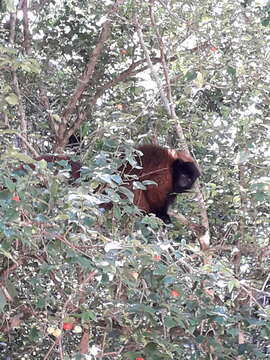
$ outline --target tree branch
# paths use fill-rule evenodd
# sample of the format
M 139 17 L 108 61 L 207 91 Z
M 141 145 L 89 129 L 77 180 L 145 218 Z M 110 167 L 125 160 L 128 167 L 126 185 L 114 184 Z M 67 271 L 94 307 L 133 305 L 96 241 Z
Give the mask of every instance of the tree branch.
M 87 87 L 94 72 L 97 61 L 99 56 L 106 41 L 108 37 L 111 25 L 111 20 L 107 20 L 103 25 L 103 27 L 95 48 L 89 57 L 88 63 L 86 65 L 82 75 L 81 76 L 78 81 L 74 92 L 70 99 L 62 116 L 62 122 L 66 124 L 68 117 L 72 114 L 75 109 L 77 103 L 80 98 Z
M 163 87 L 157 74 L 154 68 L 147 48 L 145 44 L 143 36 L 139 22 L 136 15 L 135 17 L 134 15 L 134 21 L 135 25 L 138 35 L 140 43 L 144 52 L 144 54 L 146 58 L 148 66 L 151 72 L 151 75 L 154 79 L 157 85 L 165 110 L 171 119 L 172 115 L 169 102 L 163 90 Z
M 83 72 L 77 83 L 75 90 L 68 103 L 63 113 L 62 118 L 62 122 L 66 124 L 67 120 L 74 111 L 77 103 L 81 97 L 83 93 L 89 84 L 90 81 L 93 76 L 94 71 L 99 57 L 106 41 L 107 41 L 110 32 L 111 26 L 111 21 L 110 17 L 112 13 L 113 13 L 117 10 L 118 6 L 122 4 L 122 0 L 118 0 L 111 10 L 108 15 L 108 19 L 104 23 L 95 48 L 89 56 L 89 60 L 85 67 Z
M 93 51 L 89 54 L 89 58 L 87 63 L 80 78 L 78 79 L 77 84 L 72 96 L 71 96 L 65 109 L 62 116 L 60 125 L 54 121 L 54 125 L 56 136 L 57 141 L 54 151 L 61 152 L 67 143 L 69 138 L 70 134 L 73 134 L 76 129 L 78 129 L 81 124 L 86 118 L 86 114 L 81 115 L 73 124 L 68 130 L 67 128 L 68 120 L 74 112 L 79 101 L 82 95 L 88 86 L 93 76 L 98 59 L 101 53 L 105 43 L 108 39 L 111 27 L 112 22 L 110 18 L 113 13 L 117 11 L 118 7 L 123 3 L 123 0 L 117 0 L 113 6 L 108 14 L 107 19 L 103 24 L 102 29 L 98 38 L 97 43 Z
M 26 54 L 29 55 L 31 54 L 30 39 L 29 21 L 28 12 L 28 1 L 26 0 L 24 0 L 22 4 L 23 18 L 23 29 L 24 39 L 23 44 L 25 51 Z

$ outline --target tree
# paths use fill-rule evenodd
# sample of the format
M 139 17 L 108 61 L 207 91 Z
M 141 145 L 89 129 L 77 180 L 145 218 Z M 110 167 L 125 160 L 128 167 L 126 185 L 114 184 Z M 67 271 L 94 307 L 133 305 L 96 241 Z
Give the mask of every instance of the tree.
M 4 1 L 1 8 L 2 40 L 0 61 L 1 93 L 1 190 L 0 194 L 1 278 L 0 304 L 3 356 L 27 355 L 39 359 L 87 358 L 98 359 L 257 359 L 267 357 L 269 330 L 269 177 L 267 171 L 269 160 L 269 110 L 268 41 L 269 5 L 252 1 L 222 1 L 218 3 L 206 0 L 200 2 L 119 0 L 113 1 L 22 1 L 15 3 Z M 155 216 L 141 214 L 132 203 L 132 196 L 126 190 L 118 170 L 122 163 L 136 164 L 134 146 L 145 141 L 187 150 L 196 157 L 203 171 L 202 181 L 191 194 L 180 196 L 172 214 L 175 225 L 166 228 Z M 52 165 L 43 161 L 35 163 L 35 171 L 29 166 L 38 153 L 64 153 L 84 165 L 80 178 L 72 185 L 68 179 L 70 167 L 69 161 L 61 160 Z M 105 201 L 113 201 L 113 211 L 102 213 L 98 205 Z M 106 195 L 95 192 L 99 184 L 106 184 Z M 22 164 L 26 170 L 21 173 L 17 167 Z M 74 139 L 80 146 L 74 147 Z

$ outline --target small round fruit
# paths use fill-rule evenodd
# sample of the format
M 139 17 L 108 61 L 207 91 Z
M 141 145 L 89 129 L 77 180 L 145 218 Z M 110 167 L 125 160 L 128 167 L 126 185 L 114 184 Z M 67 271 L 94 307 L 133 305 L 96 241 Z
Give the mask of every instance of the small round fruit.
M 64 322 L 63 325 L 63 329 L 67 331 L 74 329 L 73 328 L 73 324 L 68 322 Z

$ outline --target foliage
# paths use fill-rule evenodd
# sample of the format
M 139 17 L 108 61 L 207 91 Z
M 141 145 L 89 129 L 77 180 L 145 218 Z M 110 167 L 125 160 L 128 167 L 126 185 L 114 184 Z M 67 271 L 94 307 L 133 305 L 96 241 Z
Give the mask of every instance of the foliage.
M 268 2 L 223 0 L 217 3 L 207 0 L 197 2 L 167 1 L 117 1 L 117 7 L 112 9 L 113 1 L 65 1 L 35 1 L 27 5 L 29 28 L 25 22 L 25 8 L 6 0 L 1 4 L 0 91 L 1 156 L 0 163 L 0 218 L 1 286 L 0 293 L 1 327 L 1 351 L 3 358 L 46 359 L 146 359 L 266 359 L 269 354 L 269 211 L 270 179 L 267 170 L 269 163 L 269 6 Z M 158 140 L 159 144 L 178 149 L 180 142 L 178 130 L 180 124 L 190 149 L 202 168 L 202 193 L 208 215 L 211 243 L 206 250 L 200 246 L 194 224 L 202 228 L 201 207 L 195 192 L 178 196 L 173 225 L 166 226 L 154 216 L 142 214 L 132 203 L 132 193 L 126 189 L 118 168 L 127 161 L 135 166 L 135 144 Z M 80 178 L 74 184 L 69 181 L 69 165 L 67 161 L 58 161 L 54 165 L 36 161 L 25 152 L 34 148 L 38 153 L 48 153 L 65 147 L 61 140 L 79 132 L 80 148 L 69 147 L 65 151 L 84 165 Z M 151 78 L 135 24 L 133 14 L 137 14 L 151 61 L 159 77 L 167 79 L 160 54 L 163 49 L 177 118 L 165 113 L 158 87 Z M 109 18 L 111 22 L 106 40 L 83 90 L 72 108 L 71 103 L 77 96 L 82 77 L 97 51 L 104 23 Z M 104 211 L 100 205 L 110 201 L 114 203 L 111 211 Z M 177 212 L 183 213 L 189 222 L 181 225 Z M 105 192 L 95 190 L 104 184 Z M 151 6 L 156 20 L 151 15 Z

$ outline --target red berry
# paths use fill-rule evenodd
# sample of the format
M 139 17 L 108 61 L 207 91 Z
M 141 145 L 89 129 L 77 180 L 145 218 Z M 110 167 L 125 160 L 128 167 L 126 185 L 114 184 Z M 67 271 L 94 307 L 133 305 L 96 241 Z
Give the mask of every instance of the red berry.
M 71 323 L 66 322 L 64 323 L 63 324 L 63 329 L 67 331 L 70 330 L 74 329 L 73 328 L 73 324 Z
M 17 202 L 20 202 L 20 198 L 17 196 L 13 196 L 11 199 Z
M 159 255 L 154 255 L 153 259 L 156 261 L 160 261 L 161 260 L 161 256 Z
M 117 104 L 116 106 L 118 110 L 123 110 L 123 104 Z
M 170 296 L 177 297 L 180 295 L 176 290 L 171 290 L 170 294 L 172 295 Z

